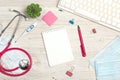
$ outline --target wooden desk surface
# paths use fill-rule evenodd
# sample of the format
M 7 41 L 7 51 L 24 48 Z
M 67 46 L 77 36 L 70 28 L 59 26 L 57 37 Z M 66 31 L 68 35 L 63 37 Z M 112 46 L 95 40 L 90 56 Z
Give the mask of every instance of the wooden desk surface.
M 95 75 L 94 70 L 89 64 L 89 60 L 93 57 L 100 51 L 105 47 L 104 46 L 108 44 L 114 37 L 120 34 L 119 32 L 113 30 L 97 24 L 82 18 L 74 15 L 65 11 L 61 12 L 60 12 L 56 6 L 57 2 L 57 0 L 4 0 L 6 1 L 0 0 L 0 24 L 4 25 L 3 26 L 0 30 L 5 26 L 6 26 L 9 21 L 14 17 L 16 13 L 10 12 L 9 9 L 12 8 L 20 11 L 23 12 L 26 6 L 32 2 L 37 3 L 42 5 L 43 10 L 47 11 L 51 10 L 53 12 L 57 15 L 58 19 L 55 23 L 55 24 L 50 27 L 44 23 L 44 22 L 37 19 L 31 19 L 28 21 L 24 21 L 24 19 L 22 19 L 19 27 L 19 30 L 17 31 L 15 39 L 30 25 L 35 22 L 39 23 L 38 24 L 31 32 L 17 41 L 17 43 L 13 43 L 13 45 L 19 46 L 25 49 L 31 53 L 33 61 L 33 66 L 29 73 L 26 74 L 26 75 L 19 77 L 9 77 L 0 73 L 0 80 L 56 80 L 95 80 Z M 59 65 L 53 67 L 49 67 L 48 64 L 47 58 L 44 46 L 43 41 L 41 34 L 41 32 L 46 31 L 52 29 L 59 28 L 61 27 L 66 27 L 66 28 L 68 32 L 72 48 L 73 53 L 75 60 L 71 62 Z M 83 58 L 81 55 L 81 52 L 79 48 L 79 39 L 77 29 L 77 27 L 78 23 L 81 27 L 81 28 L 83 35 L 85 45 L 87 54 L 87 57 Z M 65 75 L 65 72 L 71 68 L 71 66 L 75 66 L 75 68 L 73 72 L 73 76 L 71 77 L 67 77 L 69 76 Z M 9 34 L 12 30 L 15 24 L 14 22 L 11 27 L 6 33 L 7 34 Z M 75 23 L 74 25 L 69 24 L 68 22 L 70 19 L 74 19 Z M 92 33 L 91 29 L 96 28 L 97 32 L 96 34 Z M 16 19 L 15 23 L 17 21 Z M 52 78 L 54 77 L 55 79 Z

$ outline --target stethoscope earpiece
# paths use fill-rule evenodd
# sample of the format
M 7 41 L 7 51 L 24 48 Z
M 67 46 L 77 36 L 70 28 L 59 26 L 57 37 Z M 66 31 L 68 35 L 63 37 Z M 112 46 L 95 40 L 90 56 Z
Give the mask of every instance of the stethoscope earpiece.
M 20 14 L 20 12 L 14 9 L 9 9 L 9 11 L 15 12 L 19 14 Z
M 19 14 L 24 17 L 27 22 L 28 20 L 27 16 L 26 16 L 18 11 L 14 9 L 9 9 L 9 11 L 15 12 Z
M 27 21 L 30 19 L 26 18 L 24 19 Z
M 15 9 L 9 9 L 9 11 L 13 11 Z

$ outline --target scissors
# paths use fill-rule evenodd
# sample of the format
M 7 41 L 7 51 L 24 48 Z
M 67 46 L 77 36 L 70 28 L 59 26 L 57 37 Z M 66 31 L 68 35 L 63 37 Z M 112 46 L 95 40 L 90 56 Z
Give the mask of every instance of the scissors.
M 32 59 L 30 55 L 30 53 L 29 53 L 25 50 L 21 48 L 14 47 L 10 48 L 11 43 L 13 39 L 18 28 L 19 22 L 21 17 L 24 17 L 27 21 L 27 17 L 19 12 L 20 11 L 14 10 L 10 10 L 17 13 L 17 15 L 12 18 L 12 19 L 5 28 L 1 31 L 0 36 L 1 38 L 2 35 L 9 26 L 14 20 L 16 17 L 19 17 L 19 19 L 15 28 L 9 41 L 7 44 L 8 45 L 4 48 L 5 49 L 1 51 L 0 54 L 0 60 L 1 62 L 1 59 L 3 56 L 4 55 L 8 52 L 11 51 L 19 51 L 25 54 L 25 56 L 26 54 L 29 60 L 25 59 L 21 59 L 19 62 L 18 66 L 16 66 L 16 67 L 11 69 L 4 67 L 2 63 L 0 62 L 0 72 L 8 76 L 16 77 L 17 76 L 21 76 L 25 74 L 29 71 L 30 71 L 30 70 L 32 66 Z M 13 73 L 13 72 L 19 69 L 23 70 L 23 72 L 19 73 Z

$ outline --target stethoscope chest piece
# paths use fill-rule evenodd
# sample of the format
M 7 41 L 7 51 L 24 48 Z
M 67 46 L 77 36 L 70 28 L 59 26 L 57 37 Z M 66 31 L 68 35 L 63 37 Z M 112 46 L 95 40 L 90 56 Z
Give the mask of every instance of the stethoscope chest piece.
M 19 61 L 19 68 L 23 70 L 26 70 L 29 66 L 29 61 L 27 59 L 23 59 Z

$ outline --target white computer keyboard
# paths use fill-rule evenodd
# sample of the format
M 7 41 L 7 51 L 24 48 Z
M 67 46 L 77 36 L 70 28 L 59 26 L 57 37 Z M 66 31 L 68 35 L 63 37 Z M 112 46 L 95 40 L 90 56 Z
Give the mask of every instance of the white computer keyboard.
M 68 11 L 78 15 L 80 16 L 88 19 L 101 24 L 110 28 L 115 29 L 119 31 L 120 31 L 120 0 L 59 0 L 58 7 L 60 8 Z

